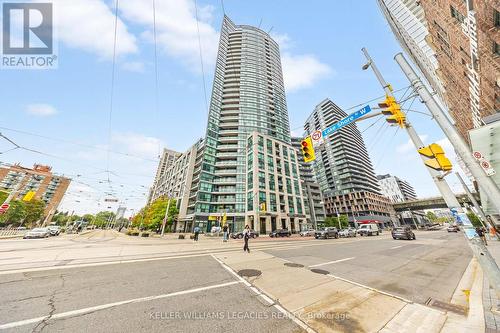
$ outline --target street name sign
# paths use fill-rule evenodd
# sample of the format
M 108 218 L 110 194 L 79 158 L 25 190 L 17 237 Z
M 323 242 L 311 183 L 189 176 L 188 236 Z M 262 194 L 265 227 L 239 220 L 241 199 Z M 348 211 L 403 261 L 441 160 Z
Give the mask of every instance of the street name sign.
M 366 105 L 365 107 L 353 113 L 342 119 L 336 123 L 327 128 L 322 131 L 322 137 L 324 138 L 332 133 L 353 122 L 359 118 L 370 112 L 372 110 L 369 105 Z

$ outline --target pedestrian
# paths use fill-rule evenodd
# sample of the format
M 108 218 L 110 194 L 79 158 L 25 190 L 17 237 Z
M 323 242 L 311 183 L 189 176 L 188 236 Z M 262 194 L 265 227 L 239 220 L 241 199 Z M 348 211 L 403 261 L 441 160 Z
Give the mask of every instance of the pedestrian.
M 484 244 L 487 246 L 488 245 L 487 242 L 485 235 L 485 230 L 481 227 L 476 227 L 476 231 L 479 236 Z
M 196 226 L 194 229 L 194 241 L 198 241 L 198 237 L 200 232 L 200 230 L 199 226 Z
M 243 233 L 244 242 L 244 246 L 243 250 L 248 252 L 249 254 L 250 252 L 250 251 L 248 243 L 250 236 L 250 229 L 248 225 L 246 225 L 244 230 Z
M 228 238 L 228 227 L 226 223 L 223 227 L 223 242 L 227 242 Z

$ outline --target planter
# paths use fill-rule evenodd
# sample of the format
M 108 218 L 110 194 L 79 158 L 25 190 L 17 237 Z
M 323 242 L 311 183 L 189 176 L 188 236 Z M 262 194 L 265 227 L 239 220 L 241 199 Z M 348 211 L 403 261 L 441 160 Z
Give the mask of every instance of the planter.
M 178 239 L 185 239 L 185 235 L 182 234 L 178 236 Z
M 141 232 L 141 237 L 149 237 L 150 236 L 149 232 L 143 232 L 142 234 Z

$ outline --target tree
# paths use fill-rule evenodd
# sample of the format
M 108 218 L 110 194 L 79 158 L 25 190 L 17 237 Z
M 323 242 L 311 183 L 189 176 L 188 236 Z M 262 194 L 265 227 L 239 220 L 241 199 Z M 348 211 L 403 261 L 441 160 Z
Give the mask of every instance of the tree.
M 82 216 L 82 219 L 87 222 L 90 223 L 94 220 L 94 215 L 90 214 L 86 214 Z
M 340 228 L 346 228 L 349 226 L 348 217 L 348 216 L 343 214 L 338 217 L 326 217 L 325 222 L 325 226 L 328 227 L 334 227 L 339 228 L 339 219 L 340 221 Z
M 433 223 L 436 223 L 437 219 L 438 219 L 435 213 L 431 211 L 428 211 L 426 214 L 427 218 Z
M 113 212 L 107 211 L 103 211 L 98 213 L 97 213 L 93 222 L 93 224 L 100 228 L 105 227 L 108 222 L 109 224 L 109 221 L 115 218 L 115 214 Z
M 341 216 L 340 214 L 339 220 L 340 218 L 340 223 L 342 228 L 348 228 L 349 226 L 348 216 L 344 214 L 342 214 Z
M 481 227 L 483 226 L 479 218 L 476 214 L 472 212 L 469 212 L 468 211 L 467 216 L 471 222 L 474 227 Z
M 9 193 L 4 191 L 0 191 L 0 204 L 2 204 L 7 198 L 9 194 Z
M 10 206 L 8 210 L 4 214 L 0 215 L 0 220 L 1 220 L 3 224 L 16 224 L 21 225 L 26 215 L 26 206 L 24 202 L 19 200 L 13 200 L 10 202 Z
M 159 198 L 150 204 L 150 205 L 143 208 L 133 217 L 132 222 L 133 227 L 141 227 L 152 230 L 158 230 L 161 226 L 165 217 L 166 208 L 169 205 L 169 211 L 167 217 L 166 229 L 170 230 L 172 225 L 178 214 L 177 201 L 174 199 L 170 199 L 170 205 L 168 204 L 169 199 L 165 198 Z
M 29 226 L 31 227 L 43 217 L 46 205 L 42 200 L 37 199 L 33 199 L 25 203 L 25 214 L 24 223 Z

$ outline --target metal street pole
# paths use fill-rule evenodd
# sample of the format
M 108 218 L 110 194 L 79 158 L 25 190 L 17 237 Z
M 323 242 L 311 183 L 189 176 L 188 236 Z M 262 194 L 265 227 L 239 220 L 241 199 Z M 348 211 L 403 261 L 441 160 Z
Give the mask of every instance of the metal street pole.
M 498 191 L 495 184 L 486 175 L 480 168 L 476 163 L 462 138 L 460 137 L 426 87 L 421 81 L 401 53 L 394 57 L 411 83 L 414 89 L 419 95 L 454 146 L 457 152 L 462 158 L 478 182 L 483 179 L 483 188 L 488 188 L 490 195 L 494 188 Z M 477 234 L 452 191 L 442 176 L 436 175 L 437 171 L 431 168 L 427 167 L 444 199 L 447 205 L 450 209 L 456 221 L 463 225 L 463 233 L 472 251 L 496 292 L 498 298 L 500 298 L 500 269 L 482 241 Z M 371 66 L 387 94 L 393 96 L 388 84 L 385 82 L 366 51 L 363 47 L 363 51 L 369 62 L 367 66 Z M 407 130 L 409 135 L 417 148 L 422 148 L 423 144 L 415 131 L 411 131 L 412 127 L 408 125 Z M 500 208 L 500 192 L 497 201 L 495 202 L 494 196 L 489 198 Z M 456 146 L 454 142 L 459 142 Z
M 161 237 L 163 237 L 164 236 L 165 228 L 168 216 L 168 215 L 170 204 L 171 199 L 169 198 L 168 197 L 168 201 L 166 210 L 164 219 L 162 225 L 161 233 Z
M 498 213 L 500 213 L 500 190 L 491 177 L 489 177 L 476 161 L 473 156 L 468 145 L 445 114 L 442 108 L 436 101 L 434 97 L 423 83 L 410 65 L 400 52 L 394 58 L 401 68 L 413 87 L 420 97 L 422 101 L 426 106 L 451 143 L 455 150 L 478 183 L 479 186 L 495 207 Z
M 336 212 L 338 222 L 339 228 L 340 231 L 342 229 L 341 226 L 339 213 L 337 207 L 335 203 L 335 202 L 334 200 L 334 205 Z

